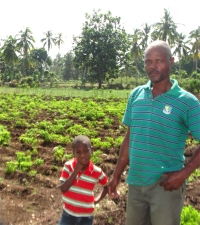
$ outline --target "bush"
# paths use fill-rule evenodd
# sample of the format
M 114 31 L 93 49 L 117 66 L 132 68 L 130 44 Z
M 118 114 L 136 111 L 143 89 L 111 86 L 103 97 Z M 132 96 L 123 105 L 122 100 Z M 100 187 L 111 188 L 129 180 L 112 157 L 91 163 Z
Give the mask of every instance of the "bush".
M 200 223 L 200 213 L 190 205 L 188 206 L 183 207 L 183 209 L 181 215 L 181 225 L 199 225 Z

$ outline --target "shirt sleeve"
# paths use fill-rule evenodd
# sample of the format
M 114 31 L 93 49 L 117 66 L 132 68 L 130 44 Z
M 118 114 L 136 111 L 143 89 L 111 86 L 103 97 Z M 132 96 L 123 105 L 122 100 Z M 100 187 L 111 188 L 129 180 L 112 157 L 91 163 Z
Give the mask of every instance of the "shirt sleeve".
M 188 125 L 190 133 L 191 133 L 195 140 L 200 140 L 200 103 L 197 98 L 196 101 L 193 101 L 191 102 L 192 104 L 189 110 L 188 111 Z
M 106 175 L 105 175 L 103 171 L 101 171 L 99 178 L 99 183 L 103 186 L 104 186 L 108 183 L 108 179 Z
M 61 173 L 60 179 L 58 180 L 63 181 L 65 181 L 69 178 L 70 174 L 69 165 L 66 163 L 65 163 Z

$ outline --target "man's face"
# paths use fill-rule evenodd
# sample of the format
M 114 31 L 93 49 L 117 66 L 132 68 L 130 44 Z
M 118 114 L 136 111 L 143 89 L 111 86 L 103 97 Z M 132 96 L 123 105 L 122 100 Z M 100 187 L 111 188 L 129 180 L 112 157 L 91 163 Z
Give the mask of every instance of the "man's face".
M 161 46 L 156 46 L 149 48 L 146 52 L 144 62 L 145 60 L 145 68 L 149 78 L 152 82 L 153 83 L 158 83 L 164 80 L 168 80 L 169 79 L 171 66 L 172 66 L 174 62 L 174 58 L 170 56 L 167 50 Z
M 91 156 L 92 151 L 91 146 L 90 148 L 87 144 L 83 143 L 77 143 L 74 149 L 74 155 L 81 164 L 87 166 L 89 163 Z

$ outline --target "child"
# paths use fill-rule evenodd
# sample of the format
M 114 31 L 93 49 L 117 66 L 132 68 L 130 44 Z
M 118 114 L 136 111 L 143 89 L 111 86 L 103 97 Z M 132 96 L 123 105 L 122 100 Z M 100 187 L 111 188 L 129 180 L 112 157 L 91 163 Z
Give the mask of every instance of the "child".
M 93 217 L 94 205 L 104 198 L 107 193 L 107 184 L 108 180 L 106 176 L 100 168 L 94 165 L 90 159 L 93 151 L 90 139 L 86 136 L 80 135 L 74 138 L 72 143 L 73 153 L 75 157 L 73 160 L 66 162 L 62 171 L 60 179 L 62 183 L 60 186 L 62 192 L 63 206 L 63 212 L 60 220 L 58 225 L 92 225 L 93 221 Z M 102 191 L 95 199 L 93 191 L 96 183 L 100 183 L 103 187 Z

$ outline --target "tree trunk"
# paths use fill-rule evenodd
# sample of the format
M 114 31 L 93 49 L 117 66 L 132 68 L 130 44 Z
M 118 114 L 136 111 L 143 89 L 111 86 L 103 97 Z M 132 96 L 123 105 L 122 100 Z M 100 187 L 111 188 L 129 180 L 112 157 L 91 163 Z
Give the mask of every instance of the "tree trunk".
M 98 85 L 98 89 L 101 89 L 102 85 L 102 80 L 101 82 L 100 76 L 97 76 Z

